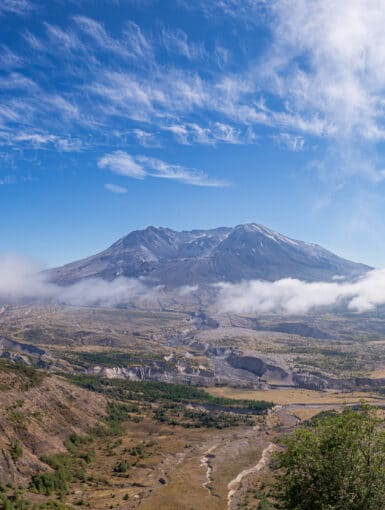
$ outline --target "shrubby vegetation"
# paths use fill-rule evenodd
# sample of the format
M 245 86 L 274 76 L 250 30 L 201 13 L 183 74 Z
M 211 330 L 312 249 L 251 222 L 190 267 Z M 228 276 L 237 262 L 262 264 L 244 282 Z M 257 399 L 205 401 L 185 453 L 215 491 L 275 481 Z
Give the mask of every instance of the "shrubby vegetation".
M 64 356 L 61 356 L 70 361 L 86 367 L 91 365 L 95 366 L 116 367 L 125 367 L 139 364 L 142 365 L 152 365 L 157 362 L 159 362 L 163 365 L 173 365 L 173 363 L 165 361 L 163 357 L 159 355 L 151 355 L 148 353 L 142 353 L 138 352 L 132 353 L 110 350 L 112 351 L 76 352 L 66 352 Z
M 40 384 L 46 375 L 45 373 L 23 363 L 15 362 L 4 359 L 0 359 L 0 383 L 3 390 L 18 389 L 21 391 L 26 391 Z M 11 385 L 9 382 L 9 375 L 13 375 L 12 374 L 18 377 L 13 381 Z M 2 382 L 2 377 L 3 373 L 6 379 L 6 382 Z
M 159 402 L 197 403 L 211 406 L 211 410 L 215 410 L 216 405 L 220 411 L 220 408 L 228 408 L 228 410 L 240 408 L 250 410 L 250 414 L 262 414 L 272 407 L 273 403 L 264 401 L 244 400 L 240 400 L 218 397 L 211 395 L 204 390 L 195 386 L 188 385 L 167 383 L 158 381 L 132 381 L 113 379 L 104 379 L 99 377 L 82 375 L 71 377 L 71 381 L 80 386 L 89 390 L 98 392 L 119 400 Z
M 123 460 L 121 461 L 120 461 L 115 465 L 114 470 L 115 473 L 126 473 L 130 467 L 130 465 L 127 461 Z
M 31 484 L 31 489 L 38 493 L 49 495 L 55 494 L 64 495 L 68 490 L 69 483 L 76 479 L 76 480 L 85 481 L 85 471 L 86 461 L 79 456 L 76 456 L 65 453 L 50 455 L 41 457 L 41 460 L 52 468 L 54 472 L 40 473 L 36 474 L 32 477 Z
M 379 416 L 378 411 L 363 404 L 359 410 L 345 409 L 341 414 L 325 414 L 312 420 L 305 426 L 298 429 L 283 439 L 285 449 L 277 454 L 275 461 L 278 471 L 276 491 L 276 508 L 288 510 L 383 510 L 385 506 L 385 433 L 383 421 Z
M 109 399 L 106 416 L 85 435 L 71 434 L 64 443 L 68 452 L 40 457 L 42 461 L 50 467 L 49 471 L 36 473 L 31 477 L 30 491 L 49 497 L 54 495 L 62 499 L 68 493 L 71 483 L 78 481 L 86 482 L 87 464 L 93 461 L 95 454 L 94 449 L 101 439 L 114 438 L 113 441 L 103 441 L 106 446 L 107 455 L 112 455 L 115 447 L 121 443 L 120 437 L 124 432 L 123 423 L 129 420 L 138 422 L 143 418 L 142 414 L 153 413 L 156 420 L 172 425 L 179 425 L 185 427 L 194 427 L 221 428 L 239 425 L 250 425 L 255 423 L 253 416 L 264 413 L 273 405 L 268 402 L 257 402 L 245 400 L 238 400 L 216 397 L 197 387 L 179 384 L 170 384 L 153 381 L 132 381 L 110 380 L 89 376 L 76 376 L 69 379 L 80 386 L 104 395 Z M 112 469 L 114 476 L 126 477 L 132 466 L 139 466 L 143 459 L 153 454 L 152 448 L 156 445 L 150 440 L 124 449 L 120 458 Z M 29 503 L 20 496 L 18 500 L 4 492 L 0 506 L 13 510 L 29 509 Z M 21 401 L 11 406 L 7 411 L 15 426 L 23 427 L 23 419 L 19 409 Z M 10 445 L 10 454 L 14 461 L 18 460 L 23 452 L 20 444 L 16 441 Z M 37 378 L 34 370 L 28 377 Z M 65 506 L 56 506 L 61 510 Z M 45 508 L 37 505 L 36 509 Z
M 107 407 L 107 416 L 103 419 L 104 423 L 95 427 L 89 431 L 89 438 L 112 436 L 117 436 L 123 433 L 122 425 L 125 421 L 130 420 L 137 421 L 137 416 L 134 415 L 140 411 L 138 404 L 132 404 L 112 402 L 108 402 Z
M 229 413 L 218 411 L 211 411 L 188 409 L 183 405 L 176 403 L 168 403 L 160 406 L 155 410 L 154 415 L 155 419 L 160 422 L 172 425 L 179 425 L 188 428 L 200 428 L 200 427 L 221 429 L 234 426 L 245 425 L 254 425 L 254 420 L 249 415 L 237 415 L 233 413 Z
M 20 459 L 23 453 L 23 450 L 21 445 L 19 441 L 15 440 L 11 445 L 10 451 L 11 457 L 15 462 Z
M 70 510 L 70 507 L 59 501 L 48 500 L 48 501 L 41 503 L 33 502 L 25 498 L 20 490 L 15 490 L 12 494 L 8 495 L 4 494 L 0 494 L 0 508 L 4 510 Z
M 68 492 L 69 484 L 75 480 L 83 482 L 86 480 L 86 466 L 94 459 L 95 453 L 92 447 L 95 439 L 121 435 L 123 432 L 122 423 L 130 418 L 131 414 L 139 410 L 138 406 L 134 404 L 122 404 L 110 401 L 107 405 L 107 414 L 103 421 L 104 423 L 92 428 L 87 435 L 83 436 L 72 433 L 64 443 L 69 453 L 61 453 L 48 456 L 42 456 L 40 460 L 52 468 L 52 472 L 40 473 L 35 474 L 32 478 L 30 487 L 32 491 L 49 496 L 53 494 L 63 496 Z M 123 469 L 124 465 L 122 464 L 119 469 Z M 127 465 L 126 470 L 130 467 Z
M 73 382 L 89 390 L 98 392 L 116 400 L 133 402 L 130 407 L 125 407 L 121 404 L 110 404 L 109 415 L 118 418 L 118 422 L 115 426 L 118 432 L 122 419 L 134 419 L 130 413 L 137 413 L 139 409 L 137 402 L 146 402 L 153 404 L 154 417 L 157 421 L 171 425 L 178 425 L 188 428 L 197 428 L 201 427 L 221 429 L 227 427 L 243 425 L 253 425 L 256 421 L 249 415 L 257 415 L 264 414 L 274 404 L 264 401 L 240 400 L 218 397 L 211 395 L 201 388 L 195 386 L 179 384 L 174 384 L 156 381 L 131 381 L 111 379 L 104 379 L 99 377 L 82 375 L 70 378 Z M 196 405 L 197 409 L 186 408 L 188 404 Z
M 218 397 L 211 395 L 201 388 L 189 385 L 167 383 L 156 381 L 133 381 L 104 379 L 99 377 L 82 375 L 70 378 L 73 382 L 89 390 L 98 392 L 120 401 L 143 402 L 155 403 L 154 410 L 154 417 L 157 421 L 171 425 L 178 425 L 188 428 L 197 428 L 201 427 L 221 429 L 227 427 L 243 425 L 253 425 L 254 421 L 250 415 L 257 415 L 264 414 L 274 404 L 263 401 L 241 400 Z M 109 413 L 122 419 L 132 418 L 129 413 L 138 412 L 139 408 L 136 404 L 131 404 L 131 408 L 115 407 L 123 404 L 111 404 Z M 197 409 L 186 408 L 188 404 L 196 405 Z

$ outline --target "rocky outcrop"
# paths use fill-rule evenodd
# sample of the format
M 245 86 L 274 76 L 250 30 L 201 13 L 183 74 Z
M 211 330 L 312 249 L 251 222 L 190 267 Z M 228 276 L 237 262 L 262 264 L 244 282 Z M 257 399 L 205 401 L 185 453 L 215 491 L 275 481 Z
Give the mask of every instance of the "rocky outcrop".
M 46 354 L 46 351 L 40 348 L 30 344 L 27 344 L 12 340 L 4 337 L 0 337 L 0 351 L 10 350 L 35 357 L 40 357 Z
M 303 388 L 320 391 L 329 390 L 336 390 L 347 391 L 367 389 L 373 389 L 385 387 L 385 378 L 366 378 L 362 377 L 348 378 L 335 378 L 322 374 L 311 374 L 303 373 L 299 374 L 295 373 L 293 376 L 293 380 L 296 386 Z
M 141 380 L 156 380 L 166 382 L 183 383 L 203 385 L 208 385 L 216 383 L 214 372 L 204 367 L 191 365 L 183 363 L 177 363 L 174 367 L 164 364 L 154 363 L 153 366 L 148 366 L 140 365 L 125 367 L 116 367 L 94 366 L 87 369 L 88 373 L 112 379 Z
M 17 363 L 21 363 L 27 365 L 31 365 L 31 362 L 28 357 L 21 355 L 21 354 L 8 351 L 0 351 L 0 358 L 9 360 L 10 361 Z
M 227 358 L 227 361 L 232 367 L 245 370 L 254 374 L 261 379 L 267 379 L 274 380 L 285 385 L 293 385 L 292 375 L 288 369 L 286 369 L 279 365 L 259 357 L 248 355 L 240 355 L 233 351 Z

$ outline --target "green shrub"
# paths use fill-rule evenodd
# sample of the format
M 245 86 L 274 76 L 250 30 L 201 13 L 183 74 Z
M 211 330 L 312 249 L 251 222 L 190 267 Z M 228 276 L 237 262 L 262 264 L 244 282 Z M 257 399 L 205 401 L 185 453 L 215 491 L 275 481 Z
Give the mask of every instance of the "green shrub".
M 126 473 L 130 467 L 130 463 L 126 462 L 128 461 L 122 460 L 124 461 L 120 461 L 115 465 L 114 470 L 115 473 Z
M 42 456 L 41 460 L 52 468 L 54 472 L 46 473 L 40 473 L 33 475 L 31 483 L 31 489 L 38 493 L 41 493 L 46 495 L 57 494 L 61 495 L 67 493 L 68 489 L 69 483 L 75 479 L 82 481 L 85 481 L 85 461 L 80 458 L 74 458 L 69 455 L 70 454 L 61 453 L 48 456 Z
M 284 439 L 285 449 L 276 455 L 275 462 L 278 469 L 276 492 L 277 508 L 288 510 L 383 510 L 385 497 L 385 433 L 382 422 L 376 410 L 363 404 L 358 410 L 347 408 L 341 414 L 321 416 L 308 425 L 298 429 Z
M 12 458 L 15 462 L 20 459 L 23 453 L 23 450 L 19 442 L 20 441 L 15 440 L 11 445 L 10 453 Z

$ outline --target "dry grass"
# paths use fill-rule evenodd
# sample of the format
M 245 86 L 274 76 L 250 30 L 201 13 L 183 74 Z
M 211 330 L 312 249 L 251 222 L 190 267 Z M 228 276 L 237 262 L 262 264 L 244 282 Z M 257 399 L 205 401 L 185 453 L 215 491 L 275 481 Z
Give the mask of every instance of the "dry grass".
M 108 448 L 108 443 L 115 443 L 115 437 L 100 441 L 95 446 L 96 456 L 87 469 L 87 476 L 91 476 L 94 482 L 73 484 L 67 501 L 75 506 L 80 499 L 94 510 L 111 508 L 132 509 L 139 507 L 145 510 L 197 510 L 203 508 L 214 510 L 223 510 L 226 506 L 228 484 L 240 472 L 258 462 L 262 451 L 267 442 L 266 434 L 250 427 L 224 430 L 191 429 L 154 423 L 148 414 L 141 423 L 126 422 L 124 435 L 120 437 L 121 441 L 116 447 Z M 138 465 L 131 467 L 126 475 L 119 476 L 113 473 L 113 467 L 121 459 L 133 460 L 124 450 L 144 441 L 154 441 L 154 446 L 149 449 L 150 455 L 140 461 Z M 213 457 L 209 459 L 213 466 L 211 491 L 203 485 L 206 481 L 206 465 L 202 464 L 202 459 L 208 451 L 212 451 Z M 128 493 L 128 499 L 124 500 L 124 495 Z M 161 478 L 167 483 L 160 483 Z
M 379 402 L 385 402 L 385 397 L 381 397 L 373 393 L 355 392 L 323 392 L 297 388 L 289 389 L 265 390 L 250 390 L 237 388 L 221 387 L 213 387 L 206 390 L 214 396 L 238 399 L 261 400 L 271 401 L 279 405 L 302 404 L 348 404 L 357 403 L 362 399 Z
M 385 367 L 380 367 L 373 371 L 369 374 L 369 377 L 372 378 L 376 379 L 385 378 Z
M 299 407 L 294 409 L 286 411 L 297 418 L 302 422 L 303 421 L 309 420 L 318 414 L 319 414 L 322 409 L 323 408 L 315 407 L 305 407 L 301 408 Z M 337 410 L 338 406 L 336 406 Z

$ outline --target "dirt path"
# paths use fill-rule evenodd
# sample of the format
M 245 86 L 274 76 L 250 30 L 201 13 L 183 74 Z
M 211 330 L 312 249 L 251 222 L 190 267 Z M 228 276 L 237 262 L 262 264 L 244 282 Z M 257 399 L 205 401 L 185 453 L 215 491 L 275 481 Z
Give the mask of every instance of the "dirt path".
M 267 447 L 263 450 L 261 458 L 258 463 L 254 466 L 250 468 L 244 470 L 239 473 L 228 485 L 228 490 L 229 490 L 227 498 L 228 510 L 236 510 L 237 506 L 236 495 L 241 486 L 243 479 L 249 475 L 257 473 L 266 467 L 271 457 L 272 452 L 276 450 L 277 446 L 273 443 L 269 443 Z
M 212 459 L 216 457 L 213 453 L 219 445 L 215 445 L 210 448 L 200 460 L 200 466 L 202 467 L 206 467 L 206 481 L 201 485 L 205 488 L 210 492 L 211 495 L 212 491 L 212 474 L 213 470 Z

